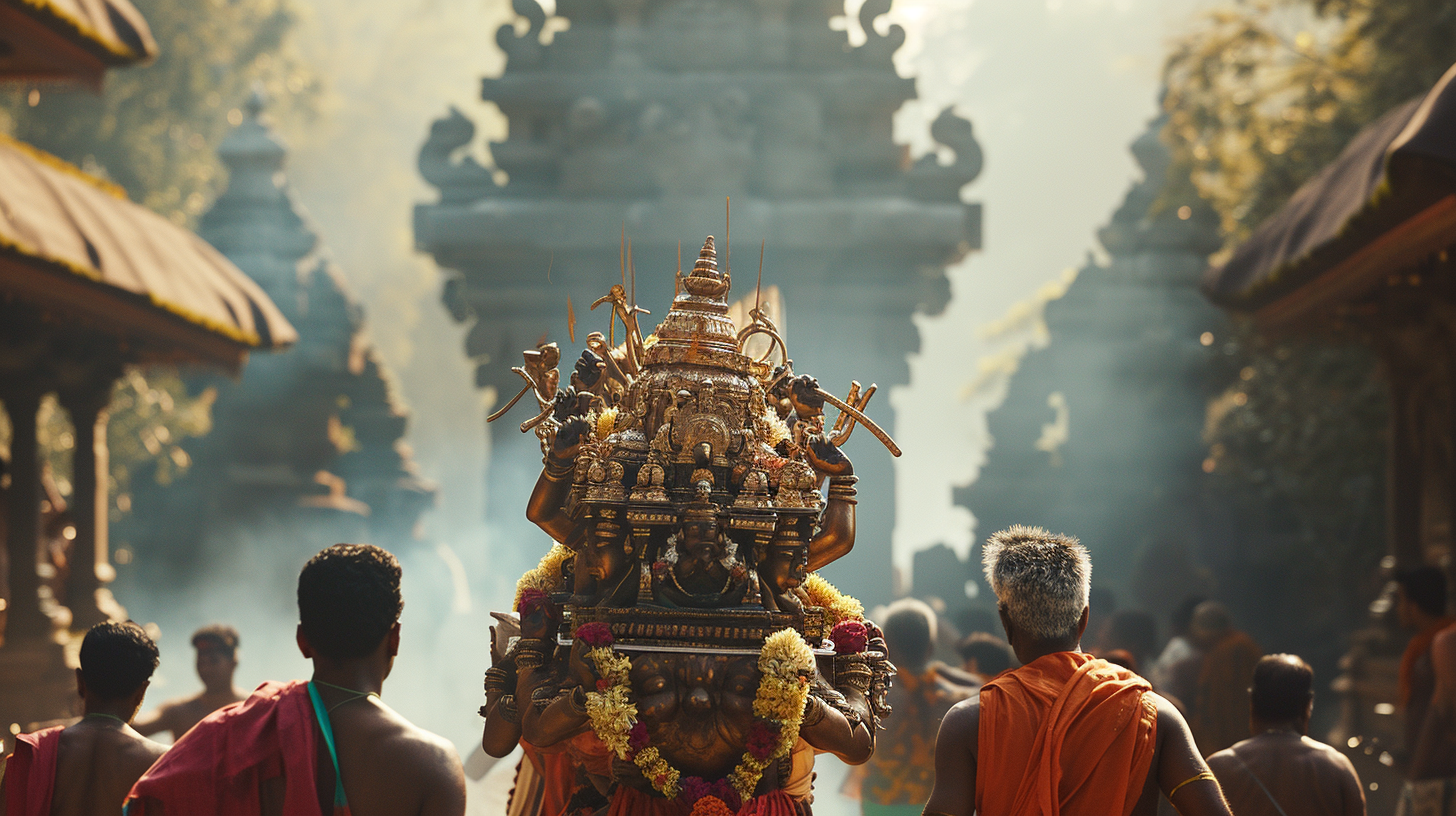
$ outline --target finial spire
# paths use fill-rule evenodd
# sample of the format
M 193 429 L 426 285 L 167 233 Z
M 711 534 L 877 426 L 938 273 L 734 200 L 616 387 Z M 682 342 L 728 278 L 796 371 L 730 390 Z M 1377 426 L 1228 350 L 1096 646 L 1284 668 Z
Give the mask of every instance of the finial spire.
M 694 267 L 691 275 L 702 277 L 721 278 L 717 266 L 717 257 L 714 236 L 708 235 Z

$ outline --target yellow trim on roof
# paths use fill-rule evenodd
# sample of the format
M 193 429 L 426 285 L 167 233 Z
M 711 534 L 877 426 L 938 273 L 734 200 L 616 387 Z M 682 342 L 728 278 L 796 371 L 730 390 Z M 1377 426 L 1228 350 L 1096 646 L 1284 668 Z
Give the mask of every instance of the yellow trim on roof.
M 161 299 L 151 292 L 137 293 L 108 284 L 96 270 L 59 258 L 50 257 L 23 242 L 0 233 L 0 249 L 7 249 L 18 254 L 64 269 L 76 275 L 120 291 L 144 297 L 155 307 L 195 325 L 239 343 L 256 348 L 261 347 L 261 338 L 254 332 L 247 331 L 238 326 L 220 322 L 196 313 L 184 307 Z
M 67 25 L 79 36 L 101 47 L 115 56 L 133 60 L 145 59 L 148 55 L 144 53 L 139 54 L 126 46 L 118 39 L 109 38 L 93 28 L 84 21 L 76 18 L 48 0 L 19 0 L 23 4 L 45 13 Z
M 0 133 L 0 144 L 10 147 L 44 165 L 89 184 L 114 197 L 124 201 L 129 201 L 129 197 L 122 187 L 114 183 L 85 172 L 71 163 L 3 133 Z

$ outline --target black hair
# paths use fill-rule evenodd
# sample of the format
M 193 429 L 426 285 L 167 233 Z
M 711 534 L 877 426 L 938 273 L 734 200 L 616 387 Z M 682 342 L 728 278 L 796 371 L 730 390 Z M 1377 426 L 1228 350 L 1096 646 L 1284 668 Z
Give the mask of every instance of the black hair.
M 992 634 L 984 632 L 976 632 L 969 635 L 958 644 L 957 651 L 963 661 L 975 659 L 978 674 L 988 677 L 994 676 L 1017 666 L 1017 661 L 1013 650 L 1006 641 Z
M 1300 656 L 1288 654 L 1276 654 L 1263 657 L 1256 665 L 1250 695 L 1252 712 L 1256 718 L 1271 723 L 1295 720 L 1304 715 L 1313 696 L 1313 670 Z
M 159 650 L 154 642 L 141 627 L 130 620 L 123 623 L 105 622 L 93 626 L 84 637 L 80 651 L 81 675 L 89 692 L 106 701 L 122 700 L 131 696 L 150 679 L 159 662 Z
M 903 599 L 891 605 L 883 629 L 887 645 L 891 651 L 893 660 L 906 668 L 914 670 L 923 668 L 930 660 L 934 647 L 933 627 L 935 623 L 934 611 L 927 605 L 915 599 Z
M 240 639 L 237 630 L 230 626 L 221 624 L 212 624 L 199 629 L 192 635 L 191 644 L 197 650 L 209 649 L 228 652 L 230 655 L 235 653 L 240 643 Z
M 301 627 L 311 647 L 322 656 L 335 659 L 351 659 L 364 657 L 380 645 L 400 616 L 403 606 L 400 588 L 401 568 L 394 556 L 381 548 L 370 545 L 339 544 L 325 549 L 310 560 L 300 573 L 297 593 Z
M 1437 567 L 1426 565 L 1399 571 L 1394 578 L 1407 599 L 1425 614 L 1433 616 L 1441 616 L 1446 614 L 1447 602 L 1447 583 L 1445 573 Z

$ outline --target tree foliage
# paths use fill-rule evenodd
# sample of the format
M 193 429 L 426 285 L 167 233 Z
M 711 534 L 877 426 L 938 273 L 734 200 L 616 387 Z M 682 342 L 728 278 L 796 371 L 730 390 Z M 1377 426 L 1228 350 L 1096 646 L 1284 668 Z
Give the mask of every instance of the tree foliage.
M 1209 12 L 1199 29 L 1174 44 L 1165 71 L 1175 181 L 1195 187 L 1220 213 L 1230 248 L 1244 240 L 1300 186 L 1337 157 L 1352 136 L 1392 108 L 1427 91 L 1456 59 L 1456 5 L 1447 0 L 1240 0 Z M 1209 458 L 1205 465 L 1243 519 L 1268 541 L 1280 541 L 1305 575 L 1290 587 L 1305 610 L 1343 598 L 1347 613 L 1354 616 L 1365 599 L 1355 588 L 1384 550 L 1383 491 L 1388 401 L 1373 352 L 1349 337 L 1260 338 L 1246 325 L 1225 341 L 1229 386 L 1210 406 L 1208 428 Z
M 0 95 L 0 129 L 121 185 L 133 199 L 183 225 L 203 211 L 223 181 L 215 149 L 228 128 L 241 119 L 237 110 L 256 82 L 285 104 L 273 106 L 274 115 L 307 116 L 316 95 L 317 83 L 285 44 L 286 36 L 296 17 L 286 0 L 135 0 L 158 42 L 160 55 L 150 64 L 111 71 L 100 96 L 82 90 L 57 91 L 47 87 L 14 90 Z

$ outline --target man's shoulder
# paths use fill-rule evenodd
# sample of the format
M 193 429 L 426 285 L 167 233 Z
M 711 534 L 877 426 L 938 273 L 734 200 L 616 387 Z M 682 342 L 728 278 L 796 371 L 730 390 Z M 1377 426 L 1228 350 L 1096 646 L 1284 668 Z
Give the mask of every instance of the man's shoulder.
M 424 770 L 449 775 L 460 773 L 461 765 L 458 752 L 453 743 L 441 736 L 417 726 L 390 708 L 382 721 L 383 733 L 378 743 L 380 748 Z

